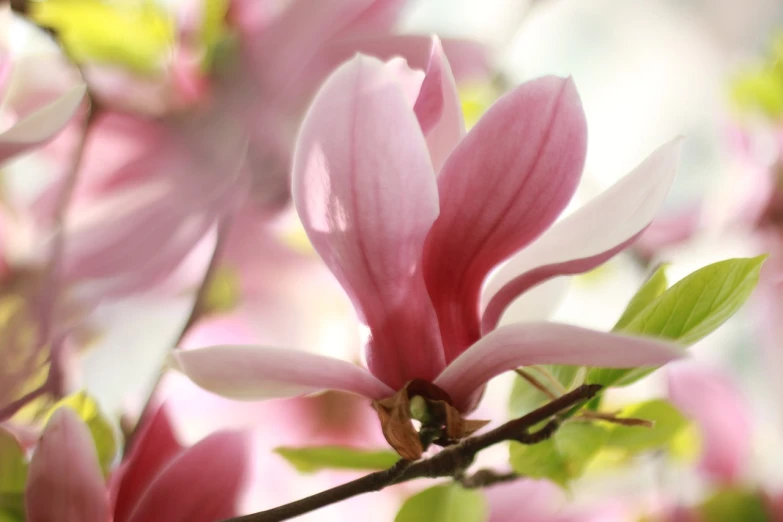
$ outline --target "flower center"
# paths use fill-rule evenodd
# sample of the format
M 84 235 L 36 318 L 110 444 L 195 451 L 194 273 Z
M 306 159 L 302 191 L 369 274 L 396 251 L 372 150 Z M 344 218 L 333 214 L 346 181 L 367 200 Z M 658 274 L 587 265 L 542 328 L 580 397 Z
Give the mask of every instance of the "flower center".
M 430 382 L 416 379 L 409 382 L 397 394 L 382 400 L 373 402 L 373 406 L 378 414 L 386 441 L 406 460 L 418 460 L 427 449 L 433 444 L 445 447 L 456 443 L 486 425 L 490 421 L 470 420 L 464 419 L 461 414 L 452 404 L 452 400 L 448 393 Z M 413 420 L 419 424 L 418 429 Z

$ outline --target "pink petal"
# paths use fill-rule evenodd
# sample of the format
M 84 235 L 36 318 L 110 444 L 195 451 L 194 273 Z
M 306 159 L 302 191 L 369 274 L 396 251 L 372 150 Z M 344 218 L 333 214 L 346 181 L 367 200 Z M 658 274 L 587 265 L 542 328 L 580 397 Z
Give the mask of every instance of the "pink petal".
M 725 375 L 712 369 L 691 365 L 676 365 L 667 370 L 668 377 L 669 395 L 673 403 L 698 424 L 703 438 L 703 453 L 699 467 L 710 477 L 727 485 L 736 484 L 746 470 L 752 443 L 752 424 L 748 405 L 733 382 Z
M 161 127 L 154 122 L 115 112 L 100 112 L 91 123 L 91 130 L 87 135 L 77 183 L 72 193 L 71 204 L 78 207 L 107 196 L 122 186 L 132 186 L 139 183 L 138 172 L 123 167 L 158 144 L 164 137 Z M 48 186 L 35 201 L 33 210 L 36 218 L 45 226 L 53 220 L 57 205 L 74 152 L 83 132 L 83 123 L 80 118 L 74 118 L 60 135 L 41 151 L 41 155 L 58 175 L 60 179 Z
M 546 77 L 523 84 L 499 100 L 458 145 L 444 166 L 438 179 L 441 212 L 428 237 L 423 258 L 425 279 L 438 315 L 447 361 L 452 360 L 479 338 L 478 300 L 483 280 L 496 265 L 540 235 L 556 218 L 570 199 L 580 178 L 585 156 L 586 124 L 580 101 L 572 80 L 553 77 Z
M 16 123 L 10 128 L 0 134 L 0 162 L 3 162 L 16 155 L 43 144 L 52 138 L 63 129 L 82 103 L 86 89 L 84 85 L 79 85 L 50 102 L 42 106 Z
M 254 332 L 247 320 L 237 314 L 227 315 L 210 315 L 194 324 L 183 338 L 179 346 L 184 349 L 191 349 L 224 343 L 235 344 L 251 344 L 258 341 L 258 334 Z
M 126 522 L 213 522 L 236 515 L 236 504 L 245 479 L 249 449 L 247 437 L 237 432 L 219 432 L 208 437 L 174 458 L 150 484 Z M 116 518 L 114 522 L 125 522 Z
M 31 461 L 26 486 L 26 502 L 27 518 L 28 522 L 106 522 L 109 518 L 109 508 L 106 488 L 102 477 L 97 455 L 90 432 L 75 412 L 63 406 L 57 410 L 49 420 Z
M 506 307 L 520 295 L 532 287 L 551 277 L 585 272 L 601 264 L 629 246 L 649 225 L 666 197 L 676 174 L 680 143 L 679 139 L 659 148 L 634 170 L 586 205 L 556 224 L 541 237 L 511 259 L 491 280 L 485 293 L 487 304 L 482 317 L 482 331 L 487 332 L 496 327 Z
M 4 49 L 0 49 L 0 97 L 4 97 L 6 91 L 9 85 L 9 82 L 13 68 L 13 63 L 11 53 Z M 10 9 L 7 7 L 8 3 L 3 6 L 0 6 L 0 18 L 5 18 L 10 17 Z M 7 31 L 5 20 L 0 20 L 0 30 L 4 31 Z
M 406 5 L 406 0 L 374 0 L 363 8 L 337 36 L 340 37 L 353 34 L 376 34 L 380 32 L 388 32 L 393 30 Z
M 357 52 L 388 60 L 396 56 L 403 56 L 412 68 L 425 70 L 428 66 L 428 61 L 431 55 L 431 38 L 423 35 L 366 35 L 351 37 L 332 43 L 328 48 L 328 64 L 338 64 L 349 59 Z M 442 43 L 456 81 L 487 80 L 492 73 L 492 68 L 490 55 L 486 46 L 473 40 L 445 38 Z
M 313 61 L 324 49 L 332 39 L 349 29 L 355 20 L 361 20 L 363 14 L 369 14 L 368 21 L 373 18 L 368 11 L 373 9 L 374 4 L 382 4 L 386 0 L 334 0 L 330 2 L 322 2 L 310 0 L 292 0 L 270 22 L 261 27 L 253 27 L 245 26 L 246 33 L 244 37 L 253 71 L 264 82 L 283 82 L 276 87 L 282 88 L 284 84 L 290 82 L 293 89 L 302 89 L 300 74 L 307 74 L 314 65 Z M 340 62 L 334 62 L 328 69 L 317 68 L 321 79 Z M 308 82 L 307 89 L 317 84 Z M 288 94 L 281 90 L 280 95 Z M 291 38 L 294 33 L 297 37 Z
M 524 503 L 525 508 L 524 522 L 553 522 L 557 520 L 556 514 L 562 507 L 564 503 L 563 492 L 552 481 L 524 479 L 519 481 L 495 485 L 485 490 L 485 494 L 490 507 L 490 513 L 489 522 L 511 522 L 519 520 L 520 504 Z
M 465 125 L 455 81 L 448 62 L 444 54 L 441 42 L 437 37 L 433 37 L 432 50 L 430 60 L 424 80 L 414 108 L 415 112 L 426 138 L 435 173 L 439 172 L 449 155 L 465 134 Z
M 235 206 L 246 186 L 242 169 L 247 140 L 241 125 L 223 121 L 218 118 L 209 118 L 205 121 L 198 119 L 181 124 L 172 122 L 152 128 L 157 131 L 158 142 L 149 145 L 142 135 L 141 141 L 148 145 L 102 181 L 102 195 L 75 207 L 66 225 L 67 232 L 65 274 L 70 279 L 97 279 L 114 293 L 126 292 L 155 284 L 170 275 L 202 238 L 218 217 Z
M 165 407 L 161 406 L 153 413 L 149 419 L 142 419 L 143 424 L 139 435 L 134 446 L 116 476 L 111 479 L 117 482 L 116 500 L 114 502 L 114 522 L 119 522 L 127 520 L 147 489 L 155 478 L 169 462 L 173 460 L 183 449 L 176 439 L 172 426 Z
M 396 389 L 412 378 L 432 379 L 444 366 L 435 317 L 418 266 L 425 237 L 438 212 L 437 188 L 425 141 L 402 84 L 392 68 L 373 58 L 358 56 L 342 66 L 328 79 L 315 99 L 302 125 L 295 155 L 292 182 L 294 202 L 311 242 L 347 292 L 372 334 L 368 352 L 368 367 L 385 383 Z
M 692 238 L 698 231 L 702 214 L 702 210 L 699 205 L 694 204 L 678 211 L 668 214 L 664 214 L 654 220 L 639 238 L 635 244 L 635 249 L 651 258 L 664 249 L 678 245 Z
M 123 294 L 136 289 L 147 288 L 170 275 L 205 234 L 216 218 L 216 213 L 200 210 L 192 200 L 179 193 L 174 183 L 163 177 L 106 197 L 81 209 L 67 225 L 70 241 L 66 243 L 65 277 L 71 280 L 94 280 L 102 282 L 105 293 Z
M 216 346 L 205 348 L 175 352 L 173 356 L 174 366 L 203 388 L 226 397 L 243 400 L 255 400 L 284 397 L 292 397 L 327 389 L 348 391 L 374 399 L 381 399 L 393 395 L 394 391 L 365 370 L 355 365 L 341 360 L 294 350 L 240 346 Z
M 495 376 L 522 366 L 541 364 L 558 364 L 621 368 L 662 365 L 681 356 L 683 352 L 678 346 L 653 339 L 608 333 L 568 325 L 552 323 L 527 323 L 501 327 L 482 338 L 456 359 L 433 382 L 450 394 L 456 406 L 464 411 L 474 406 L 468 400 L 473 393 Z

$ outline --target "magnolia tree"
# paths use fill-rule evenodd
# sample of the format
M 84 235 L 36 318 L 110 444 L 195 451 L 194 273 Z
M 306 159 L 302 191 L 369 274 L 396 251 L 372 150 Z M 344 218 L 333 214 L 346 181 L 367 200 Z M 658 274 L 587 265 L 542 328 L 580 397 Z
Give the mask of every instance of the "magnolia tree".
M 20 178 L 28 189 L 3 191 L 0 287 L 0 520 L 18 522 L 281 521 L 390 488 L 399 521 L 586 520 L 558 497 L 607 454 L 630 458 L 674 448 L 695 420 L 702 446 L 699 469 L 723 488 L 739 482 L 751 436 L 741 420 L 747 409 L 727 378 L 697 367 L 672 370 L 668 395 L 618 409 L 606 392 L 632 384 L 687 354 L 686 348 L 714 331 L 741 307 L 758 281 L 766 256 L 730 259 L 701 268 L 670 286 L 664 266 L 653 269 L 609 332 L 549 321 L 560 278 L 590 272 L 634 245 L 656 216 L 675 179 L 683 137 L 663 143 L 610 189 L 563 217 L 582 177 L 588 142 L 585 116 L 574 79 L 549 76 L 508 87 L 467 131 L 459 86 L 491 81 L 490 57 L 481 43 L 395 32 L 404 2 L 392 0 L 186 1 L 172 5 L 47 0 L 2 7 L 0 84 L 4 98 L 0 153 L 9 179 Z M 273 452 L 304 474 L 327 469 L 369 473 L 323 484 L 320 492 L 293 500 L 278 468 L 253 470 L 258 452 Z M 187 313 L 165 323 L 173 333 L 161 353 L 151 359 L 135 349 L 168 299 L 185 297 Z M 702 508 L 665 502 L 653 516 L 712 522 L 716 499 Z M 514 376 L 510 413 L 495 407 L 486 386 L 502 373 Z M 210 433 L 191 446 L 183 445 L 176 423 L 198 415 Z M 189 404 L 170 392 L 169 382 L 186 378 L 205 391 Z M 263 495 L 266 487 L 278 506 L 246 515 L 242 495 Z M 781 505 L 774 493 L 745 492 L 743 499 L 771 513 Z M 131 300 L 147 313 L 119 313 L 120 340 L 105 312 Z M 486 453 L 506 445 L 506 458 L 476 470 Z M 223 430 L 232 415 L 253 430 Z M 530 315 L 507 312 L 522 301 Z M 415 485 L 420 478 L 442 479 L 429 487 Z M 234 403 L 278 399 L 269 405 Z

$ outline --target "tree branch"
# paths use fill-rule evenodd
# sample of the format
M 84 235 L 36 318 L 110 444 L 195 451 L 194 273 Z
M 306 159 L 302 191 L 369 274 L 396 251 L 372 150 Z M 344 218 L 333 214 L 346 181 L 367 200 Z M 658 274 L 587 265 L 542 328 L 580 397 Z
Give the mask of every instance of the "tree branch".
M 514 481 L 523 477 L 514 472 L 499 473 L 490 469 L 482 469 L 477 471 L 473 474 L 468 476 L 462 475 L 454 478 L 463 488 L 470 489 L 475 489 L 487 487 L 497 484 Z
M 539 430 L 531 434 L 529 429 L 592 398 L 603 388 L 599 385 L 582 385 L 572 391 L 521 417 L 506 423 L 484 434 L 465 439 L 458 444 L 446 448 L 430 458 L 413 462 L 401 460 L 389 469 L 373 473 L 336 487 L 279 507 L 256 513 L 224 520 L 223 522 L 278 522 L 290 519 L 358 495 L 381 490 L 389 486 L 421 478 L 461 477 L 480 451 L 501 442 L 513 440 L 536 443 L 553 434 L 559 422 L 555 419 Z M 502 478 L 491 483 L 511 480 L 517 477 L 505 474 Z

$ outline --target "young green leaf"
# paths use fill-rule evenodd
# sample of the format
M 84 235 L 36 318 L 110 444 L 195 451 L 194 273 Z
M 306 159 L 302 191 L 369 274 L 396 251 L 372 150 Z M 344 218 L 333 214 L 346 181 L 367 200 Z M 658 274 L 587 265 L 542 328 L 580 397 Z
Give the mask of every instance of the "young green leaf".
M 301 473 L 312 473 L 324 469 L 378 470 L 389 468 L 399 460 L 399 455 L 393 451 L 383 450 L 371 451 L 339 446 L 324 446 L 320 447 L 293 448 L 283 447 L 276 448 L 275 452 L 283 457 Z
M 668 280 L 665 272 L 667 265 L 664 264 L 657 268 L 655 271 L 633 296 L 622 315 L 614 327 L 612 331 L 623 331 L 625 327 L 650 304 L 663 293 L 665 292 L 668 286 Z
M 748 522 L 767 522 L 773 519 L 767 511 L 764 500 L 758 493 L 754 492 L 732 489 L 723 489 L 714 493 L 700 508 L 700 519 L 706 522 L 733 522 L 737 521 Z
M 612 429 L 606 442 L 607 446 L 625 449 L 629 452 L 634 453 L 661 448 L 669 444 L 680 431 L 688 425 L 687 421 L 679 411 L 667 400 L 657 399 L 637 404 L 624 409 L 622 413 L 622 417 L 640 418 L 654 422 L 654 426 L 650 428 L 615 425 Z
M 103 63 L 126 67 L 140 74 L 152 74 L 158 72 L 173 46 L 176 34 L 173 15 L 152 0 L 143 0 L 136 3 L 110 2 L 99 0 L 73 0 L 68 2 L 47 1 L 30 3 L 30 16 L 37 24 L 54 30 L 71 58 L 78 63 Z
M 27 462 L 22 448 L 13 435 L 0 427 L 0 522 L 4 520 L 4 516 L 9 520 L 24 520 L 24 493 L 27 474 Z
M 559 452 L 553 437 L 534 445 L 526 445 L 511 441 L 510 448 L 510 463 L 514 471 L 522 475 L 535 479 L 548 479 L 562 486 L 566 485 L 570 479 L 563 457 Z
M 686 345 L 692 344 L 712 332 L 738 311 L 750 295 L 757 284 L 761 268 L 768 255 L 753 258 L 731 259 L 709 265 L 691 274 L 673 286 L 651 303 L 624 328 L 622 332 L 672 339 Z
M 0 508 L 0 522 L 25 522 L 26 518 L 23 506 L 24 503 L 21 495 L 12 502 L 18 507 L 10 508 Z M 8 503 L 7 499 L 0 498 L 0 504 Z
M 77 413 L 87 426 L 92 436 L 103 472 L 107 474 L 117 453 L 117 444 L 113 427 L 106 417 L 101 412 L 96 401 L 83 392 L 79 392 L 61 399 L 50 411 L 46 421 L 59 407 L 68 407 Z
M 482 522 L 488 519 L 488 507 L 486 499 L 480 491 L 465 489 L 457 484 L 452 483 L 439 485 L 429 488 L 411 497 L 405 502 L 395 518 L 395 522 Z
M 553 438 L 559 453 L 563 456 L 567 471 L 571 480 L 581 476 L 592 459 L 605 444 L 610 432 L 602 425 L 589 422 L 569 422 L 561 427 Z
M 687 276 L 654 299 L 625 324 L 623 328 L 616 330 L 625 333 L 668 339 L 684 345 L 690 345 L 711 333 L 737 312 L 751 294 L 757 283 L 762 265 L 768 256 L 764 255 L 753 258 L 730 259 L 709 265 Z M 650 373 L 653 368 L 638 368 L 627 370 L 593 368 L 587 373 L 586 382 L 591 383 L 616 386 L 629 384 Z
M 13 493 L 21 493 L 24 491 L 27 473 L 27 462 L 22 448 L 16 439 L 12 434 L 0 427 L 0 494 Z
M 581 476 L 592 459 L 605 444 L 609 434 L 608 430 L 601 425 L 584 422 L 569 422 L 561 427 L 550 439 L 534 445 L 528 445 L 512 442 L 510 448 L 510 461 L 512 468 L 518 473 L 533 478 L 546 478 L 564 487 L 572 480 Z

